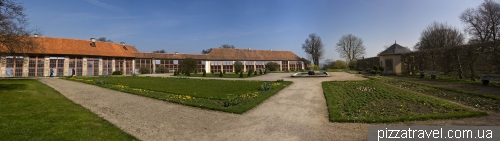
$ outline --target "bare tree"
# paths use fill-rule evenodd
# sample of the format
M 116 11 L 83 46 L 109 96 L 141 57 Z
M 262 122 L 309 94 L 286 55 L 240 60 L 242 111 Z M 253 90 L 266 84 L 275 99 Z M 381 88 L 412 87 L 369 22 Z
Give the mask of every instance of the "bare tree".
M 349 64 L 355 61 L 357 57 L 358 58 L 361 58 L 365 53 L 366 48 L 364 47 L 362 39 L 355 36 L 351 34 L 347 34 L 347 35 L 342 36 L 339 40 L 336 47 L 337 47 L 336 50 L 340 55 L 340 57 L 345 59 L 349 62 L 346 62 Z
M 498 40 L 500 33 L 500 4 L 491 0 L 485 0 L 482 4 L 475 9 L 474 8 L 470 8 L 464 11 L 459 17 L 462 22 L 466 25 L 465 29 L 466 33 L 472 35 L 470 42 L 482 42 L 489 41 Z
M 224 44 L 220 47 L 218 48 L 230 48 L 234 49 L 235 47 L 232 45 Z M 207 54 L 211 52 L 212 48 L 208 48 L 210 49 L 202 50 L 202 54 Z
M 475 9 L 474 8 L 470 8 L 464 11 L 459 17 L 462 22 L 466 25 L 465 32 L 472 36 L 468 43 L 483 43 L 483 42 L 499 40 L 500 32 L 500 4 L 491 0 L 484 0 L 484 2 Z M 468 57 L 469 61 L 465 65 L 469 66 L 469 72 L 467 77 L 471 78 L 471 80 L 475 80 L 476 74 L 475 75 L 474 64 L 479 56 L 477 53 L 472 53 L 478 51 L 481 52 L 485 51 L 488 48 L 483 46 L 478 46 L 478 50 L 473 52 L 471 51 Z
M 98 40 L 96 41 L 109 42 L 114 42 L 112 40 L 108 39 L 105 37 L 101 37 L 95 40 Z
M 465 38 L 463 34 L 456 28 L 450 26 L 445 23 L 442 23 L 434 22 L 422 31 L 421 35 L 420 40 L 414 48 L 416 50 L 420 50 L 433 49 L 442 47 L 453 46 L 462 45 L 464 42 Z
M 163 49 L 159 50 L 156 50 L 152 52 L 154 53 L 165 53 L 167 52 Z
M 450 26 L 445 23 L 434 22 L 426 28 L 421 34 L 420 41 L 415 45 L 414 50 L 422 50 L 433 49 L 451 46 L 456 46 L 464 44 L 465 37 L 458 29 Z M 436 54 L 431 53 L 430 55 L 432 64 L 430 69 L 436 70 L 434 60 Z M 457 68 L 460 78 L 462 78 L 462 67 L 459 63 Z M 440 66 L 445 66 L 450 64 L 445 62 L 445 61 L 439 61 L 442 62 L 437 64 Z M 443 72 L 447 73 L 450 67 L 441 67 Z M 456 62 L 460 63 L 459 59 L 459 55 L 455 54 L 454 58 L 456 58 Z M 450 59 L 449 57 L 445 59 Z
M 232 45 L 224 44 L 220 47 L 218 48 L 230 48 L 234 49 L 235 47 Z
M 26 16 L 24 12 L 25 8 L 21 5 L 10 0 L 0 0 L 0 51 L 12 55 L 18 55 L 23 54 L 28 52 L 32 52 L 39 47 L 39 46 L 33 37 L 30 36 L 36 31 L 28 28 L 28 24 Z
M 311 58 L 314 65 L 319 66 L 319 60 L 323 58 L 324 50 L 323 46 L 324 46 L 321 40 L 321 38 L 314 33 L 313 33 L 308 36 L 310 37 L 306 39 L 304 44 L 302 44 L 302 48 L 307 54 L 308 52 L 308 57 L 310 57 Z

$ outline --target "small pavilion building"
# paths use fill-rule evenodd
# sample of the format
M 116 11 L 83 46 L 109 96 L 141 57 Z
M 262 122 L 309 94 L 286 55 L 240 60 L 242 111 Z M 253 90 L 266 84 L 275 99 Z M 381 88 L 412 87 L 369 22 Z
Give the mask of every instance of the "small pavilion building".
M 384 67 L 385 69 L 383 73 L 386 74 L 401 74 L 401 66 L 402 68 L 401 61 L 401 55 L 412 51 L 407 48 L 402 46 L 396 43 L 390 46 L 390 47 L 378 54 L 378 55 L 380 62 L 380 66 Z

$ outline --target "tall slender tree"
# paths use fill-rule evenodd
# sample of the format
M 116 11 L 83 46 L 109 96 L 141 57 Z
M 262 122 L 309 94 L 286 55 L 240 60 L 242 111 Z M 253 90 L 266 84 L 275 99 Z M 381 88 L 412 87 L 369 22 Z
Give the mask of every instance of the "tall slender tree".
M 321 40 L 321 38 L 314 33 L 313 33 L 308 36 L 310 37 L 306 39 L 304 44 L 302 44 L 302 48 L 309 56 L 312 60 L 314 64 L 314 65 L 318 66 L 319 64 L 319 60 L 323 58 L 324 50 L 324 46 Z

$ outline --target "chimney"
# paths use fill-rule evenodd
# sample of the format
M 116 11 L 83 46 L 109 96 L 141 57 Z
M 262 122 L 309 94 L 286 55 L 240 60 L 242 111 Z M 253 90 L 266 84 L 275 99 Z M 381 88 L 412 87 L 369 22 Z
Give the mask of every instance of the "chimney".
M 95 45 L 96 39 L 94 38 L 90 38 L 91 43 L 90 44 L 91 47 L 96 47 L 96 43 Z

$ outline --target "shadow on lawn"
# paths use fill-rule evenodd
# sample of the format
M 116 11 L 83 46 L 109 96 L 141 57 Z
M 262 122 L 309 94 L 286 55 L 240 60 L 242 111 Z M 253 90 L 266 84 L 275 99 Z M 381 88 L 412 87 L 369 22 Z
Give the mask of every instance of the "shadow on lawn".
M 1 91 L 6 90 L 14 90 L 18 89 L 21 90 L 26 88 L 26 84 L 0 84 L 0 89 Z

